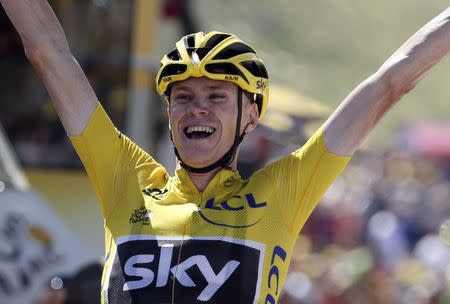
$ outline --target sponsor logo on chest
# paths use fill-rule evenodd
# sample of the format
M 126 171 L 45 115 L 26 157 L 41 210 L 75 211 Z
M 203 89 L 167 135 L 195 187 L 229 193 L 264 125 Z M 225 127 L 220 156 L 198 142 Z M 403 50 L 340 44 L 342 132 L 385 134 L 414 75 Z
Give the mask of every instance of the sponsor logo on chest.
M 171 303 L 172 299 L 177 303 L 228 303 L 233 296 L 239 296 L 239 303 L 257 303 L 260 292 L 261 275 L 264 252 L 264 245 L 254 242 L 226 237 L 183 237 L 185 238 L 145 236 L 136 235 L 118 238 L 118 248 L 110 278 L 109 289 L 120 287 L 120 290 L 107 291 L 111 298 L 109 303 L 114 303 L 113 294 L 121 299 L 151 299 L 155 303 Z
M 208 199 L 203 207 L 199 206 L 199 214 L 202 219 L 210 224 L 232 228 L 247 228 L 255 225 L 262 219 L 263 211 L 268 204 L 263 201 L 257 201 L 252 193 L 250 193 L 243 195 L 236 195 L 224 201 L 219 201 L 215 198 Z

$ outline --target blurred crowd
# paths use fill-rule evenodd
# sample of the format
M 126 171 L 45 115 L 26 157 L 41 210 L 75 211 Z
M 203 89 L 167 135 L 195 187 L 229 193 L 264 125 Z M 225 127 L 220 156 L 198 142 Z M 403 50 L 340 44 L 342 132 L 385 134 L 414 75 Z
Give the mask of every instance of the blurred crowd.
M 398 150 L 381 153 L 362 151 L 358 152 L 343 173 L 330 188 L 302 230 L 294 249 L 289 272 L 279 303 L 284 304 L 356 304 L 360 303 L 377 304 L 439 304 L 450 303 L 450 162 L 431 159 Z M 101 263 L 94 263 L 84 267 L 71 276 L 64 275 L 53 277 L 44 284 L 36 304 L 91 303 L 100 303 Z
M 359 152 L 326 194 L 303 229 L 296 245 L 284 291 L 280 303 L 340 304 L 377 303 L 439 304 L 450 303 L 450 239 L 448 231 L 450 223 L 445 221 L 450 217 L 450 197 L 449 162 L 432 160 L 405 152 L 392 151 L 383 153 Z
M 22 164 L 27 167 L 80 168 L 80 163 L 51 104 L 46 90 L 26 58 L 20 39 L 2 8 L 0 8 L 0 70 L 7 74 L 0 83 L 0 107 L 0 120 Z M 98 97 L 118 127 L 122 129 L 127 96 L 127 87 L 129 63 L 129 40 L 131 24 L 132 1 L 118 1 L 113 4 L 109 1 L 69 1 L 51 0 L 49 2 L 59 16 L 75 55 L 95 90 Z
M 100 304 L 101 277 L 102 275 L 103 264 L 99 262 L 95 262 L 83 266 L 75 273 L 71 275 L 65 274 L 53 276 L 47 280 L 37 294 L 34 304 Z

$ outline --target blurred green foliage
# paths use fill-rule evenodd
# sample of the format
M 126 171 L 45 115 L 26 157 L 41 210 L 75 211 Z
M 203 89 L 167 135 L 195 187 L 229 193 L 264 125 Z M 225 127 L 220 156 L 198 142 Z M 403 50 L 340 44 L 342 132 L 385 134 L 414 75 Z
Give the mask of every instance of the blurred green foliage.
M 406 39 L 432 18 L 449 6 L 448 0 L 381 0 L 377 1 L 355 0 L 246 0 L 224 0 L 220 1 L 196 0 L 193 4 L 193 9 L 204 31 L 217 30 L 235 33 L 254 47 L 261 55 L 268 67 L 272 82 L 283 83 L 334 108 L 363 80 L 372 74 Z M 372 135 L 371 141 L 379 145 L 393 138 L 391 134 L 403 125 L 421 121 L 450 121 L 450 60 L 447 58 L 435 68 L 425 80 L 385 117 Z

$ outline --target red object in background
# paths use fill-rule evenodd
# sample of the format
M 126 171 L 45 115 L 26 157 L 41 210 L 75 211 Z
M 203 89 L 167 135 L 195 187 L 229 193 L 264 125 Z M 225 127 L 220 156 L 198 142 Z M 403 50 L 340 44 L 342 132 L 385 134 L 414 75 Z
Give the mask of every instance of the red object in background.
M 433 124 L 421 124 L 410 126 L 403 135 L 402 138 L 406 144 L 406 148 L 411 151 L 425 156 L 437 158 L 444 158 L 450 160 L 450 124 Z
M 161 13 L 163 17 L 167 19 L 171 19 L 176 21 L 180 23 L 182 35 L 186 35 L 200 31 L 200 28 L 197 24 L 195 14 L 190 10 L 191 6 L 189 0 L 164 0 L 162 4 L 162 9 Z
M 165 0 L 163 6 L 163 15 L 168 18 L 178 19 L 180 17 L 182 8 L 182 0 Z

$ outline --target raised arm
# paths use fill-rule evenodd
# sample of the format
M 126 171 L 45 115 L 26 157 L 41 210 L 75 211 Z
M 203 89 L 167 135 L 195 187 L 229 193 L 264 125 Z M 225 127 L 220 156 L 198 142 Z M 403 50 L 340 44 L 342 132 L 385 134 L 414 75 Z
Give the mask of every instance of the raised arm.
M 46 0 L 0 0 L 7 14 L 21 37 L 27 57 L 31 62 L 47 89 L 56 110 L 68 135 L 78 135 L 83 131 L 96 107 L 97 99 L 84 73 L 72 54 L 69 47 L 64 33 L 54 13 Z
M 377 72 L 363 82 L 347 96 L 343 102 L 325 123 L 325 142 L 330 151 L 340 155 L 351 155 L 384 114 L 419 82 L 431 68 L 450 52 L 450 6 L 423 27 L 409 39 L 383 64 Z

